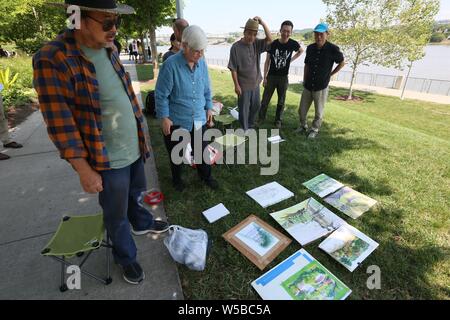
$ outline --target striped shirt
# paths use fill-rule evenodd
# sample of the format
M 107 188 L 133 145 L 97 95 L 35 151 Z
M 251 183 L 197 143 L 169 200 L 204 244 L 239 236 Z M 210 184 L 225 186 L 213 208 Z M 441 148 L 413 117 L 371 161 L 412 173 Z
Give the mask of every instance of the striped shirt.
M 39 99 L 40 108 L 47 126 L 48 135 L 59 151 L 62 159 L 67 159 L 85 158 L 94 170 L 100 171 L 109 170 L 111 167 L 102 133 L 102 123 L 99 88 L 94 65 L 83 54 L 74 37 L 74 31 L 68 30 L 55 40 L 45 45 L 33 58 L 34 78 L 33 83 Z M 139 142 L 139 148 L 143 159 L 149 158 L 149 151 L 144 132 L 144 118 L 129 77 L 120 61 L 117 51 L 108 48 L 108 54 L 111 60 L 112 65 L 122 81 L 126 92 L 132 104 L 137 123 Z

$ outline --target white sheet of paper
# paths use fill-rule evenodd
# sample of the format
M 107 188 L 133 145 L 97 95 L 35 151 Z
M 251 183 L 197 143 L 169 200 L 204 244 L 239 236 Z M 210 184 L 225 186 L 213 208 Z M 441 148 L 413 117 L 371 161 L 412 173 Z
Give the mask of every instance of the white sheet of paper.
M 280 143 L 286 141 L 280 137 L 282 136 L 277 135 L 279 136 L 276 136 L 268 138 L 268 141 L 273 144 L 275 144 Z
M 247 194 L 249 196 L 257 202 L 264 208 L 266 208 L 294 196 L 294 194 L 290 191 L 276 182 L 271 183 L 267 184 L 258 188 L 248 191 Z
M 222 203 L 218 205 L 203 212 L 203 214 L 205 217 L 209 222 L 209 223 L 213 223 L 217 221 L 227 215 L 231 213 L 229 211 Z

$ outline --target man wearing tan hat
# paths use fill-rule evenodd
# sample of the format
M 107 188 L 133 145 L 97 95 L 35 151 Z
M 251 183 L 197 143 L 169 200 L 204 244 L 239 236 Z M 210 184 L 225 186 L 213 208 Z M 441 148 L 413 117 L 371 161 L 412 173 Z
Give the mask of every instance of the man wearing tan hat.
M 146 182 L 143 162 L 149 157 L 149 151 L 144 133 L 144 119 L 139 103 L 131 84 L 131 80 L 121 64 L 118 53 L 113 44 L 120 22 L 120 14 L 131 14 L 135 10 L 128 6 L 116 4 L 115 0 L 66 0 L 64 6 L 76 5 L 81 10 L 79 26 L 73 30 L 69 28 L 54 41 L 47 44 L 33 57 L 34 79 L 34 86 L 37 91 L 41 110 L 48 128 L 49 136 L 59 151 L 61 157 L 70 163 L 79 176 L 81 185 L 85 192 L 99 195 L 99 201 L 103 211 L 105 227 L 113 244 L 113 253 L 115 262 L 123 267 L 123 279 L 132 284 L 139 284 L 146 276 L 137 261 L 137 249 L 132 235 L 143 235 L 149 233 L 161 233 L 169 230 L 166 222 L 154 220 L 150 212 L 143 207 L 139 200 L 142 192 L 146 191 Z
M 269 49 L 269 45 L 273 42 L 270 31 L 266 23 L 259 17 L 248 20 L 244 29 L 244 37 L 233 45 L 230 52 L 230 58 L 228 66 L 231 72 L 235 87 L 235 91 L 238 96 L 239 118 L 241 125 L 245 132 L 254 127 L 255 120 L 260 108 L 260 84 L 262 80 L 261 72 L 260 68 L 261 54 Z M 259 25 L 263 26 L 266 37 L 265 39 L 257 39 Z

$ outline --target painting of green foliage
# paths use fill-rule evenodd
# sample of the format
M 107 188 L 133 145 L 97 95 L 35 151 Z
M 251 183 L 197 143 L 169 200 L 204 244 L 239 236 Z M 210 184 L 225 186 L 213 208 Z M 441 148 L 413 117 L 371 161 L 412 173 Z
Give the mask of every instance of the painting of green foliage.
M 302 184 L 304 185 L 304 186 L 314 193 L 320 196 L 320 197 L 324 197 L 334 192 L 343 187 L 343 185 L 339 182 L 335 180 L 324 174 L 322 174 Z
M 350 289 L 334 276 L 326 269 L 316 261 L 313 261 L 299 271 L 283 282 L 281 285 L 288 294 L 295 300 L 338 300 L 345 299 L 350 292 Z
M 358 259 L 368 248 L 369 250 L 369 244 L 361 239 L 360 239 L 355 236 L 353 240 L 346 242 L 343 247 L 335 251 L 330 253 L 330 255 L 343 264 L 349 267 L 352 267 L 354 261 Z

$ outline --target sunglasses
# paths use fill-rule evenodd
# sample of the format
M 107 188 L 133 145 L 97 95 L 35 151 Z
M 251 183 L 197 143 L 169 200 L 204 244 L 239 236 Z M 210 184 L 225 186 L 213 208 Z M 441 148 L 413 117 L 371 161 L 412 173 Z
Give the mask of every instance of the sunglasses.
M 93 20 L 102 25 L 102 28 L 104 32 L 108 32 L 109 31 L 115 26 L 117 30 L 120 27 L 121 23 L 121 18 L 122 17 L 118 16 L 115 18 L 106 18 L 105 20 L 101 21 L 100 21 L 96 19 L 91 16 L 87 16 L 87 18 L 89 18 Z

